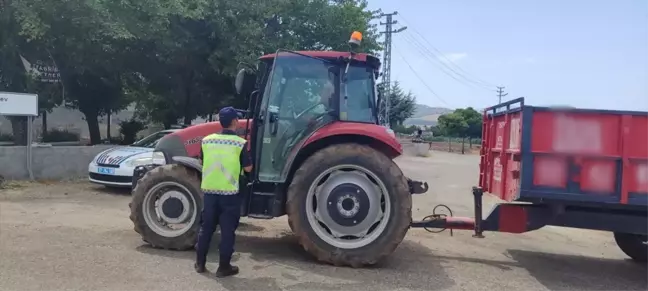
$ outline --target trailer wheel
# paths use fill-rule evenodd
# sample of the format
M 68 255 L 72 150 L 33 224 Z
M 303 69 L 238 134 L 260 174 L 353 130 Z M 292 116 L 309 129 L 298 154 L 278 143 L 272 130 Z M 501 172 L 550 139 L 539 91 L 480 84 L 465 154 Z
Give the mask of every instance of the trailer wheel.
M 199 217 L 203 202 L 202 193 L 200 189 L 200 181 L 196 172 L 181 165 L 171 164 L 158 167 L 145 174 L 138 182 L 133 191 L 132 200 L 129 206 L 131 211 L 130 218 L 134 224 L 134 230 L 141 235 L 144 241 L 157 248 L 176 250 L 185 250 L 193 248 L 196 241 L 200 225 Z
M 615 232 L 614 237 L 617 244 L 623 252 L 635 261 L 640 262 L 644 262 L 648 261 L 648 236 L 644 235 L 634 234 L 619 233 Z
M 359 267 L 374 264 L 392 253 L 404 238 L 411 222 L 412 197 L 409 192 L 406 179 L 398 166 L 385 155 L 367 146 L 356 144 L 336 144 L 320 150 L 306 160 L 296 172 L 288 189 L 287 211 L 289 224 L 304 249 L 320 261 L 339 266 Z

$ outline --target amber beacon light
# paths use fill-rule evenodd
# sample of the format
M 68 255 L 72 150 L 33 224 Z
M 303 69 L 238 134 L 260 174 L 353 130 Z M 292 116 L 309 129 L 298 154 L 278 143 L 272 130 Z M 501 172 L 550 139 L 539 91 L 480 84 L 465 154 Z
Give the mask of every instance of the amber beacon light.
M 354 31 L 351 35 L 349 42 L 350 45 L 360 46 L 362 39 L 362 33 L 358 31 Z

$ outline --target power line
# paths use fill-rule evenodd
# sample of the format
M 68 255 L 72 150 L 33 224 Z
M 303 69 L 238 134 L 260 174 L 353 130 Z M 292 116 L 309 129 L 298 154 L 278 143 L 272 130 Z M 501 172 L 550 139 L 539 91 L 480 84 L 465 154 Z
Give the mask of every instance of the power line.
M 385 45 L 383 55 L 383 78 L 382 82 L 383 96 L 385 96 L 385 106 L 382 106 L 382 111 L 379 115 L 379 122 L 384 125 L 389 125 L 390 104 L 391 74 L 391 65 L 392 43 L 392 34 L 404 31 L 408 27 L 402 27 L 393 31 L 393 25 L 398 23 L 391 18 L 399 13 L 396 10 L 392 13 L 380 13 L 379 18 L 385 17 L 387 22 L 380 22 L 380 25 L 385 25 L 385 31 L 381 32 L 381 34 L 385 34 Z
M 430 53 L 425 52 L 426 48 L 414 38 L 408 35 L 405 35 L 405 40 L 413 47 L 422 55 L 426 58 L 436 67 L 442 72 L 455 80 L 460 83 L 467 86 L 473 87 L 479 89 L 483 89 L 491 91 L 496 91 L 493 89 L 488 88 L 483 85 L 470 80 L 465 78 L 460 80 L 457 76 L 463 76 L 447 66 L 444 63 L 439 61 L 434 55 L 430 58 Z M 445 66 L 446 68 L 438 66 L 437 62 Z M 454 75 L 450 72 L 447 71 L 449 70 L 455 73 Z
M 446 62 L 440 62 L 441 64 L 453 72 L 467 81 L 472 83 L 486 87 L 490 90 L 493 90 L 496 86 L 488 82 L 482 80 L 476 77 L 465 70 L 449 59 L 426 38 L 417 31 L 414 27 L 410 27 L 411 29 L 418 37 L 412 37 L 418 43 L 427 51 L 437 59 L 444 59 Z M 407 19 L 401 15 L 401 17 L 405 23 L 411 25 Z M 427 46 L 418 41 L 419 38 L 423 40 L 427 45 Z M 435 53 L 426 48 L 429 46 L 433 50 L 437 52 Z M 451 64 L 454 68 L 450 67 Z
M 433 95 L 440 101 L 445 104 L 445 105 L 450 106 L 449 104 L 434 91 L 416 71 L 407 60 L 404 56 L 397 51 L 397 53 L 399 56 L 409 68 L 412 72 L 430 92 Z
M 508 93 L 503 93 L 504 91 L 502 90 L 506 87 L 501 86 L 503 87 L 498 86 L 497 89 L 498 87 L 497 94 L 498 92 L 499 104 L 503 103 L 502 102 L 502 97 L 504 97 L 508 95 Z

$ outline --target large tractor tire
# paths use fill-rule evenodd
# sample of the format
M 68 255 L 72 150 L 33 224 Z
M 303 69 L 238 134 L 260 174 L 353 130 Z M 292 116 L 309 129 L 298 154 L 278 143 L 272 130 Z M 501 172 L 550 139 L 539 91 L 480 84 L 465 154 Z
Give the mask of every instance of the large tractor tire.
M 157 167 L 144 175 L 133 190 L 132 201 L 129 205 L 131 211 L 130 218 L 134 224 L 134 230 L 141 235 L 143 240 L 154 247 L 175 250 L 187 250 L 194 247 L 200 226 L 200 213 L 203 203 L 202 191 L 200 189 L 200 181 L 197 172 L 184 166 L 176 164 L 172 164 Z
M 648 246 L 647 242 L 648 238 L 646 235 L 633 234 L 619 233 L 615 232 L 614 235 L 615 240 L 620 249 L 633 260 L 639 262 L 648 262 Z
M 412 198 L 405 177 L 399 167 L 385 155 L 367 146 L 349 143 L 330 146 L 317 152 L 306 160 L 296 172 L 288 189 L 287 211 L 289 224 L 304 249 L 320 261 L 339 266 L 361 267 L 374 264 L 392 253 L 404 238 L 411 223 Z

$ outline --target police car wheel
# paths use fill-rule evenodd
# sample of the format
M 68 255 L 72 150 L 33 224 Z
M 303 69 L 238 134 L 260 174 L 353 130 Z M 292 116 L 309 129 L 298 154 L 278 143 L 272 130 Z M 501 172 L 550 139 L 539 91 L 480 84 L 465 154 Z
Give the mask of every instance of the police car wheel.
M 200 225 L 200 210 L 203 202 L 200 187 L 199 172 L 181 165 L 171 164 L 158 167 L 145 174 L 133 190 L 132 201 L 129 206 L 131 211 L 130 219 L 134 222 L 134 230 L 139 233 L 144 241 L 157 248 L 177 250 L 185 250 L 193 248 L 196 240 Z
M 289 224 L 304 249 L 313 255 L 320 261 L 339 266 L 359 267 L 374 264 L 392 253 L 404 238 L 410 224 L 412 203 L 406 179 L 398 166 L 384 154 L 364 145 L 348 143 L 334 145 L 323 149 L 309 157 L 296 172 L 288 189 L 287 211 Z

